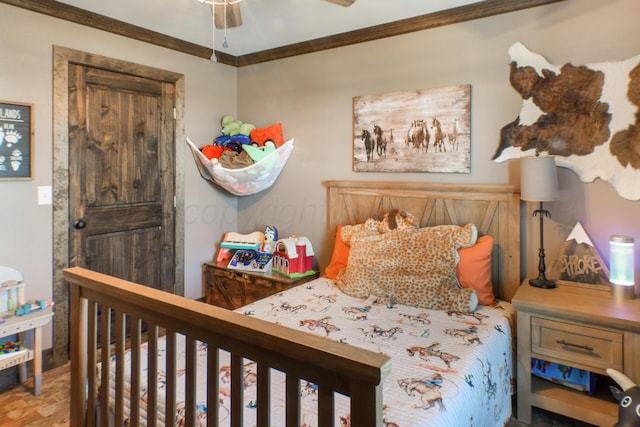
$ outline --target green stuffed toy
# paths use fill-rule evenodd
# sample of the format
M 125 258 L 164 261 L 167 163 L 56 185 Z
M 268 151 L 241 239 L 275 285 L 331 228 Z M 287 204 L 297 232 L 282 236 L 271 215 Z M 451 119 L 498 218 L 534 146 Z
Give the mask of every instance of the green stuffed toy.
M 229 136 L 242 135 L 249 136 L 252 130 L 255 129 L 255 125 L 248 123 L 244 123 L 241 121 L 236 119 L 232 116 L 228 115 L 223 116 L 221 121 L 222 129 L 222 134 Z
M 238 153 L 242 153 L 242 146 L 251 143 L 250 134 L 256 127 L 252 124 L 243 122 L 232 117 L 234 116 L 226 115 L 222 117 L 221 123 L 222 127 L 221 135 L 217 137 L 215 141 L 217 145 Z

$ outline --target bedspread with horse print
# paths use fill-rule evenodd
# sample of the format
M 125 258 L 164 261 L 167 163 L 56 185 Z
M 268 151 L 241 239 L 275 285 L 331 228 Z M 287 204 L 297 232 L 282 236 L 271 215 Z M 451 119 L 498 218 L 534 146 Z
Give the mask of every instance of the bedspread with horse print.
M 384 382 L 384 425 L 402 427 L 467 425 L 492 427 L 505 425 L 511 415 L 511 397 L 513 385 L 511 325 L 512 305 L 502 302 L 495 307 L 479 306 L 476 312 L 470 313 L 440 311 L 401 305 L 387 305 L 355 298 L 342 293 L 330 279 L 320 278 L 236 310 L 241 313 L 322 336 L 342 343 L 388 354 L 392 359 L 392 370 Z M 198 376 L 198 425 L 206 425 L 207 411 L 205 393 L 207 382 L 217 377 L 219 388 L 220 426 L 229 426 L 230 362 L 228 354 L 221 351 L 218 373 Z M 255 426 L 256 366 L 251 360 L 245 360 L 244 379 L 244 426 Z M 317 426 L 317 389 L 314 384 L 302 381 L 300 398 L 303 410 L 302 427 Z M 285 405 L 284 394 L 286 379 L 283 374 L 272 371 L 271 390 L 282 390 L 282 399 L 272 394 L 271 427 L 285 427 Z M 344 396 L 336 395 L 335 426 L 349 426 L 349 401 Z M 180 374 L 185 366 L 185 352 L 179 350 L 177 356 L 178 390 L 184 390 L 184 382 Z M 207 350 L 205 344 L 198 347 L 198 372 L 206 372 Z M 158 366 L 164 366 L 165 342 L 160 340 L 158 348 Z M 184 425 L 184 414 L 180 413 L 181 392 L 178 392 L 177 425 Z M 164 425 L 164 401 L 159 404 L 159 425 Z M 163 376 L 158 377 L 158 389 L 164 388 Z M 184 349 L 183 340 L 178 336 L 177 349 Z M 141 379 L 146 378 L 146 366 L 143 362 Z M 126 363 L 131 363 L 127 352 Z M 115 392 L 111 387 L 111 400 Z
M 479 306 L 477 310 L 470 313 L 434 310 L 404 305 L 387 305 L 351 297 L 341 292 L 330 279 L 320 278 L 236 310 L 248 316 L 253 316 L 289 327 L 308 331 L 342 343 L 384 353 L 392 357 L 392 370 L 384 384 L 384 425 L 403 427 L 468 425 L 493 427 L 506 424 L 511 414 L 511 396 L 513 389 L 511 322 L 514 314 L 512 306 L 502 301 L 495 307 Z M 349 416 L 346 404 L 338 407 L 336 425 L 348 425 Z M 314 425 L 312 418 L 306 418 L 308 425 Z

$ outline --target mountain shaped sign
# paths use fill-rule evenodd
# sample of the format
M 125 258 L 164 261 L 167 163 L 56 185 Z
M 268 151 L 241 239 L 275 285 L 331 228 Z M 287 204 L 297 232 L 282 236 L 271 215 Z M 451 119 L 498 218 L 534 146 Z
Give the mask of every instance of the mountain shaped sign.
M 550 279 L 597 285 L 609 285 L 609 271 L 581 224 L 578 222 L 562 245 L 556 258 L 551 264 L 546 274 Z

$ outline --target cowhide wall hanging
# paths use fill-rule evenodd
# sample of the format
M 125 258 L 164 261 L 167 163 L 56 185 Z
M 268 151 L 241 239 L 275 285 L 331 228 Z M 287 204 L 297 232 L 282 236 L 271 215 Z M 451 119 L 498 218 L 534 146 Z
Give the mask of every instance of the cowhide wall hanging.
M 532 155 L 537 151 L 556 156 L 557 165 L 573 169 L 583 182 L 590 182 L 598 178 L 609 182 L 623 198 L 634 200 L 640 199 L 640 55 L 623 61 L 578 65 L 567 64 L 560 66 L 551 64 L 542 56 L 530 51 L 520 43 L 516 43 L 508 50 L 511 58 L 510 71 L 510 83 L 523 99 L 523 105 L 519 117 L 502 128 L 499 146 L 493 158 L 497 162 Z

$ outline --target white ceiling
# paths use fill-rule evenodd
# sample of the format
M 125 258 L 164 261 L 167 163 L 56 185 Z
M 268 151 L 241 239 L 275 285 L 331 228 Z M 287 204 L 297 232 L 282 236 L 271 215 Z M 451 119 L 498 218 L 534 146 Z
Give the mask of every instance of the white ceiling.
M 243 26 L 227 30 L 228 48 L 223 47 L 224 30 L 215 30 L 215 50 L 237 56 L 262 51 L 291 44 L 431 13 L 442 10 L 479 2 L 484 0 L 357 0 L 351 7 L 343 7 L 321 0 L 244 0 L 240 3 Z M 211 48 L 213 23 L 210 7 L 197 0 L 58 0 L 64 3 L 203 46 Z

